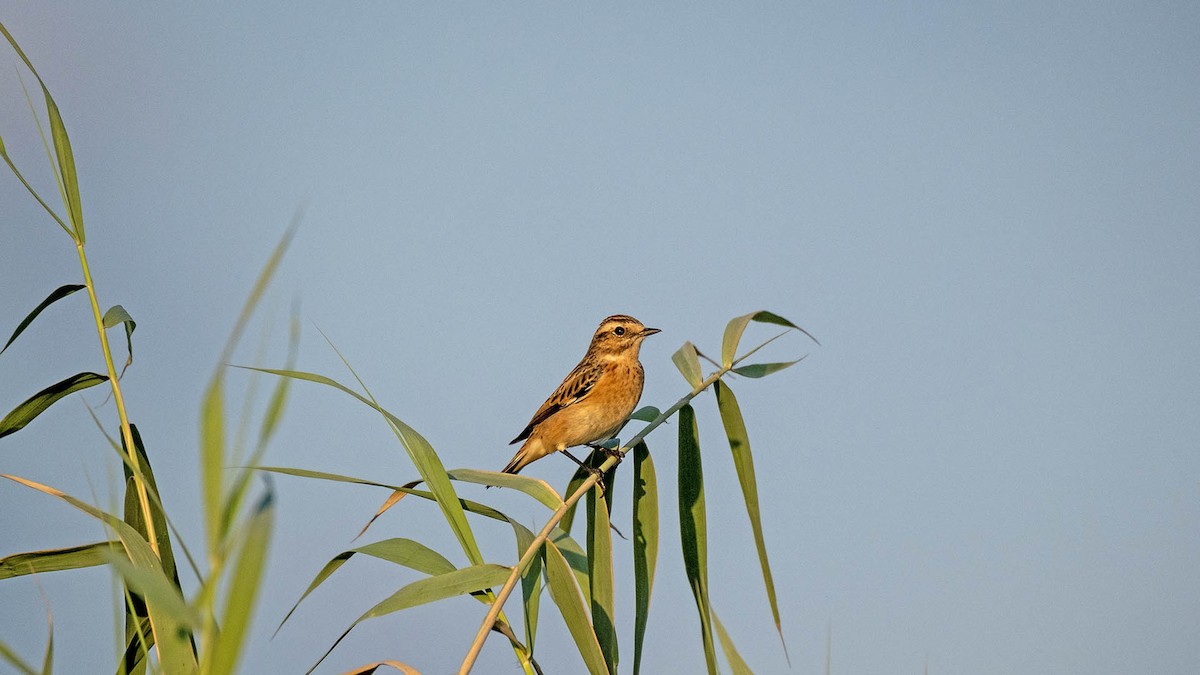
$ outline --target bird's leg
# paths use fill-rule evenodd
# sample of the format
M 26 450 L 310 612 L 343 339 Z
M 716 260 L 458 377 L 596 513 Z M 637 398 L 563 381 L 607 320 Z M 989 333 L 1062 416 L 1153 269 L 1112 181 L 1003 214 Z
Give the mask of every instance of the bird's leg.
M 624 457 L 617 447 L 609 447 L 597 444 L 586 444 L 586 446 L 596 451 L 598 451 L 609 457 L 615 457 L 620 461 Z
M 599 487 L 602 494 L 606 494 L 606 488 L 603 473 L 599 468 L 587 465 L 582 461 L 577 458 L 568 451 L 564 449 L 561 452 L 583 469 L 596 476 L 598 481 L 596 483 Z

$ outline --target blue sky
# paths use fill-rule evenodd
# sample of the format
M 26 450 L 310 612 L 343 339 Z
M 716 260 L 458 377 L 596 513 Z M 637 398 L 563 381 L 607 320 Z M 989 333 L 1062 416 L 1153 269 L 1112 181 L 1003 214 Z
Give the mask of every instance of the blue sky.
M 686 339 L 712 354 L 729 317 L 765 307 L 806 326 L 824 346 L 785 340 L 772 355 L 811 354 L 803 364 L 765 380 L 734 382 L 750 429 L 793 673 L 821 673 L 830 629 L 834 672 L 1193 673 L 1200 662 L 1200 362 L 1194 344 L 1200 329 L 1200 7 L 1192 3 L 857 3 L 604 7 L 364 4 L 351 10 L 296 3 L 225 8 L 46 2 L 6 9 L 1 17 L 52 88 L 72 135 L 101 304 L 123 304 L 139 323 L 125 391 L 185 537 L 200 542 L 195 447 L 199 397 L 253 277 L 298 206 L 307 214 L 257 330 L 273 331 L 263 363 L 282 363 L 288 311 L 298 297 L 305 328 L 299 367 L 349 379 L 315 328 L 325 330 L 386 405 L 431 440 L 449 466 L 500 468 L 512 454 L 507 443 L 580 356 L 601 317 L 622 311 L 664 330 L 645 344 L 646 403 L 666 407 L 686 390 L 668 357 Z M 360 613 L 414 577 L 380 563 L 355 561 L 311 598 L 273 641 L 269 633 L 323 563 L 342 549 L 386 494 L 280 478 L 276 540 L 245 672 L 301 671 Z M 753 545 L 711 396 L 698 403 L 708 496 L 714 605 L 757 672 L 787 670 L 750 554 Z M 53 612 L 60 672 L 104 671 L 115 658 L 107 571 L 94 570 L 0 583 L 0 634 L 32 660 L 45 643 L 43 592 Z M 401 482 L 416 474 L 378 419 L 326 389 L 298 387 L 269 462 Z M 7 331 L 54 287 L 80 279 L 71 244 L 9 176 L 0 182 L 0 330 Z M 70 400 L 0 443 L 0 468 L 105 503 L 115 464 L 79 401 Z M 330 673 L 384 657 L 443 673 L 459 662 L 481 617 L 477 603 L 461 599 L 364 623 L 326 661 Z M 0 358 L 0 407 L 7 409 L 53 380 L 100 366 L 83 301 L 61 303 Z M 675 536 L 665 538 L 647 638 L 649 673 L 702 669 L 698 631 Z M 42 495 L 0 485 L 0 555 L 100 539 L 99 527 Z M 25 172 L 50 195 L 50 178 L 13 67 L 0 69 L 0 135 Z M 413 503 L 376 526 L 373 537 L 412 536 L 460 561 L 434 510 Z M 544 613 L 540 659 L 550 673 L 580 669 L 561 621 Z M 629 543 L 616 542 L 624 672 L 632 666 Z M 674 426 L 649 437 L 661 475 L 675 475 Z M 516 494 L 477 494 L 532 525 L 543 513 Z M 485 548 L 496 562 L 513 562 L 511 533 L 480 524 Z M 526 470 L 562 488 L 572 464 L 550 457 Z M 479 672 L 511 667 L 511 652 L 490 640 Z M 619 484 L 614 523 L 629 526 L 628 474 Z M 661 498 L 667 531 L 677 532 L 673 489 Z M 257 332 L 237 360 L 257 360 Z

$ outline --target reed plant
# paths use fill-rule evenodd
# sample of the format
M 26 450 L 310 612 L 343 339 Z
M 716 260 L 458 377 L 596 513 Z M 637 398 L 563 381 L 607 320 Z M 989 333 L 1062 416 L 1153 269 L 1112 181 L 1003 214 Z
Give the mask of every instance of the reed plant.
M 481 602 L 481 615 L 462 618 L 480 624 L 474 640 L 462 647 L 461 673 L 471 671 L 489 634 L 498 633 L 512 649 L 515 669 L 540 674 L 536 656 L 538 622 L 545 593 L 565 622 L 583 665 L 590 673 L 617 673 L 619 659 L 610 499 L 619 463 L 632 458 L 633 569 L 632 672 L 640 673 L 660 545 L 659 478 L 646 438 L 672 417 L 677 425 L 679 536 L 707 670 L 716 673 L 720 653 L 734 673 L 751 672 L 711 604 L 703 461 L 693 398 L 713 391 L 738 480 L 770 613 L 782 644 L 783 632 L 773 573 L 769 562 L 751 446 L 741 410 L 729 382 L 736 375 L 752 380 L 776 373 L 800 361 L 750 362 L 763 346 L 788 333 L 810 334 L 778 314 L 758 310 L 732 319 L 725 328 L 718 358 L 709 358 L 687 341 L 671 357 L 684 381 L 683 396 L 664 411 L 648 405 L 634 413 L 630 422 L 645 423 L 624 442 L 614 440 L 606 452 L 594 451 L 561 493 L 541 479 L 470 468 L 447 469 L 430 441 L 381 404 L 346 362 L 357 386 L 295 368 L 296 320 L 287 361 L 280 368 L 248 368 L 276 378 L 253 442 L 231 433 L 227 365 L 297 229 L 294 221 L 266 262 L 237 320 L 200 403 L 201 434 L 197 450 L 201 504 L 177 504 L 159 492 L 152 467 L 153 450 L 143 442 L 124 397 L 109 331 L 120 328 L 130 355 L 137 322 L 120 304 L 103 311 L 89 266 L 78 181 L 67 128 L 47 85 L 3 24 L 0 31 L 32 75 L 43 100 L 49 139 L 43 139 L 63 206 L 56 210 L 26 179 L 0 139 L 0 158 L 75 247 L 83 282 L 60 285 L 17 323 L 0 355 L 56 303 L 80 291 L 87 293 L 103 372 L 80 372 L 28 396 L 0 421 L 0 438 L 18 432 L 57 402 L 84 389 L 103 385 L 111 390 L 117 433 L 105 434 L 123 469 L 122 510 L 105 510 L 51 486 L 6 473 L 3 478 L 64 502 L 104 525 L 107 539 L 65 548 L 16 553 L 0 559 L 0 580 L 105 565 L 119 578 L 124 602 L 124 640 L 115 673 L 232 673 L 237 669 L 265 575 L 275 509 L 269 484 L 256 490 L 253 475 L 280 475 L 382 488 L 388 495 L 360 533 L 408 497 L 435 502 L 467 563 L 456 567 L 450 557 L 413 538 L 386 538 L 337 553 L 319 570 L 292 610 L 357 555 L 369 556 L 417 571 L 423 578 L 400 587 L 351 622 L 340 636 L 333 636 L 310 672 L 360 623 L 443 599 L 468 595 Z M 293 382 L 315 383 L 353 398 L 379 415 L 414 464 L 415 480 L 399 485 L 301 468 L 260 465 L 264 451 L 277 430 Z M 456 484 L 494 485 L 516 490 L 546 509 L 544 525 L 536 532 L 485 502 L 461 497 Z M 476 528 L 498 526 L 511 530 L 517 562 L 489 560 L 477 543 Z M 205 523 L 203 547 L 189 548 L 175 530 L 170 513 L 180 509 L 199 510 Z M 49 673 L 53 663 L 53 633 L 37 668 L 0 640 L 0 658 L 22 673 Z M 752 348 L 742 350 L 742 336 L 753 323 L 777 326 L 784 331 Z M 382 667 L 417 672 L 398 658 L 365 664 L 352 672 L 368 673 Z M 581 506 L 587 524 L 578 540 L 573 525 Z M 504 608 L 520 608 L 519 633 Z M 180 566 L 196 583 L 180 584 Z M 102 433 L 111 425 L 96 417 Z

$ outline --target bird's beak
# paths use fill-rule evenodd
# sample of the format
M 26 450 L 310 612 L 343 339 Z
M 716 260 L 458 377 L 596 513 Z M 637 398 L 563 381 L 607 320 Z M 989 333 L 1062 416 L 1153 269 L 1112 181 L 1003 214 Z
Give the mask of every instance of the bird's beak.
M 661 332 L 661 330 L 656 328 L 644 328 L 641 332 L 641 336 L 645 337 Z

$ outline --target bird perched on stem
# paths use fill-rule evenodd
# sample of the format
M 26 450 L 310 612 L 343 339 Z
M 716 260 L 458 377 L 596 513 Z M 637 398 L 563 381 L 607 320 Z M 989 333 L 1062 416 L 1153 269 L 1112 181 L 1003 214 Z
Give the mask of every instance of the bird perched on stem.
M 643 389 L 644 373 L 638 358 L 643 339 L 661 330 L 647 327 L 629 315 L 613 315 L 603 320 L 596 331 L 582 360 L 537 411 L 527 426 L 510 444 L 525 441 L 512 459 L 501 471 L 515 474 L 530 463 L 554 452 L 561 451 L 582 467 L 582 463 L 566 449 L 578 445 L 590 445 L 612 438 L 620 429 L 637 405 Z

